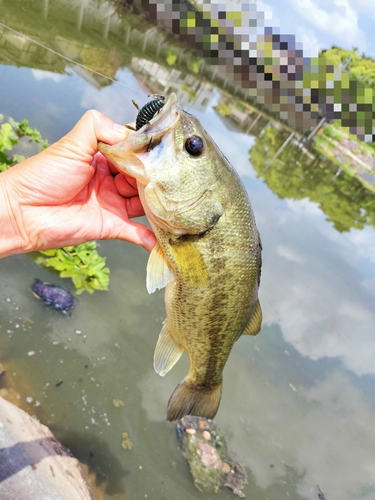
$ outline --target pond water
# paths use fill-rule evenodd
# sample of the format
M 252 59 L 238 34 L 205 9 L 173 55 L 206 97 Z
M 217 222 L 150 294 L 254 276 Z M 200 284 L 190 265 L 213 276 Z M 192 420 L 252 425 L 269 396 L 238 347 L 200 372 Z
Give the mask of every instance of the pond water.
M 41 0 L 30 2 L 0 2 L 0 113 L 18 120 L 27 118 L 51 143 L 69 131 L 86 109 L 97 108 L 121 124 L 136 119 L 131 98 L 144 105 L 148 93 L 176 91 L 185 108 L 198 117 L 242 177 L 252 203 L 264 246 L 260 299 L 264 314 L 263 328 L 256 338 L 240 338 L 234 347 L 225 370 L 223 395 L 216 421 L 225 434 L 236 457 L 247 469 L 246 497 L 254 500 L 317 499 L 320 485 L 329 500 L 373 499 L 375 495 L 375 336 L 375 264 L 374 197 L 354 179 L 339 174 L 316 153 L 305 153 L 291 143 L 287 154 L 259 165 L 259 154 L 268 152 L 260 134 L 270 120 L 238 104 L 226 118 L 216 110 L 227 96 L 221 87 L 162 62 L 161 55 L 142 52 L 142 41 L 128 40 L 129 25 L 142 34 L 144 20 L 107 2 Z M 164 379 L 152 370 L 153 353 L 164 316 L 163 291 L 148 296 L 145 286 L 147 251 L 120 241 L 100 242 L 99 252 L 106 257 L 111 273 L 110 291 L 81 295 L 70 319 L 50 310 L 32 296 L 30 287 L 35 277 L 73 289 L 71 284 L 38 265 L 28 256 L 15 256 L 0 260 L 0 362 L 7 368 L 7 379 L 20 395 L 20 406 L 49 426 L 58 438 L 95 473 L 106 499 L 162 499 L 233 498 L 229 489 L 215 495 L 201 494 L 194 488 L 186 462 L 178 449 L 174 424 L 165 421 L 166 404 L 173 389 L 188 371 L 186 355 Z M 127 431 L 133 450 L 122 449 L 122 435 Z M 56 52 L 98 71 L 102 76 L 58 56 Z M 112 400 L 123 400 L 124 406 L 116 407 Z M 51 47 L 55 52 L 45 50 L 40 44 Z

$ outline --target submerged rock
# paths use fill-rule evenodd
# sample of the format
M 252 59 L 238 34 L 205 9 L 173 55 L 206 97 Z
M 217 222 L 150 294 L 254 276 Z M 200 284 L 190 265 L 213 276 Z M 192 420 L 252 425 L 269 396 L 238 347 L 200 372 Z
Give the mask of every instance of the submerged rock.
M 246 473 L 242 466 L 231 458 L 229 454 L 227 444 L 223 435 L 213 421 L 202 417 L 188 416 L 184 416 L 177 424 L 176 428 L 179 441 L 183 455 L 188 461 L 195 486 L 199 491 L 212 493 L 218 491 L 220 487 L 226 486 L 232 489 L 234 494 L 242 498 L 245 496 L 242 490 L 246 482 Z
M 68 291 L 61 287 L 53 284 L 36 279 L 36 280 L 32 286 L 32 290 L 34 294 L 37 298 L 41 300 L 47 305 L 64 314 L 66 314 L 73 310 L 75 306 L 75 299 L 73 295 Z
M 22 410 L 0 397 L 0 499 L 13 500 L 28 500 L 32 499 L 43 500 L 94 500 L 94 496 L 80 468 L 78 461 L 57 441 L 48 428 L 41 424 Z

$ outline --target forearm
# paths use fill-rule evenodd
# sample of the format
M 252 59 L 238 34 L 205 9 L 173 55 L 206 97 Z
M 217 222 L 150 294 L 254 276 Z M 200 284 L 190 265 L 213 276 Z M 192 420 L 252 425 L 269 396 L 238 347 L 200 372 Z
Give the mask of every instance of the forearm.
M 11 199 L 10 176 L 11 172 L 5 171 L 7 172 L 0 173 L 0 258 L 1 258 L 15 254 L 23 253 L 25 251 L 23 239 L 19 231 L 19 222 L 12 206 Z

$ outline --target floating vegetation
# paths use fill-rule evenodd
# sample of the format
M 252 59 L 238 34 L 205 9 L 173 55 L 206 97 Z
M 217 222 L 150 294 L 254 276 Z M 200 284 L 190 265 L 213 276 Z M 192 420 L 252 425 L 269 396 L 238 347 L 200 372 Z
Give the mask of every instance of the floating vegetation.
M 28 123 L 28 120 L 25 119 L 21 122 L 16 122 L 13 118 L 9 117 L 8 122 L 3 123 L 5 117 L 0 113 L 0 172 L 4 171 L 21 161 L 25 159 L 25 155 L 16 154 L 10 155 L 5 151 L 12 151 L 22 138 L 25 137 L 29 138 L 29 143 L 38 144 L 40 149 L 45 149 L 48 145 L 48 141 L 43 139 L 39 131 L 35 128 L 31 128 Z
M 71 278 L 76 289 L 77 296 L 85 290 L 92 294 L 96 290 L 107 291 L 109 284 L 109 275 L 110 271 L 108 267 L 105 267 L 105 258 L 99 255 L 96 249 L 96 242 L 88 242 L 79 245 L 66 247 L 59 249 L 41 251 L 36 258 L 36 262 L 46 267 L 51 267 L 59 273 L 60 277 L 65 278 Z
M 96 242 L 89 242 L 83 244 L 51 250 L 42 251 L 37 254 L 36 262 L 47 267 L 51 267 L 57 271 L 61 277 L 67 277 L 71 278 L 76 289 L 76 293 L 80 294 L 84 291 L 92 293 L 96 290 L 107 291 L 109 284 L 109 268 L 105 266 L 105 259 L 96 252 Z M 20 140 L 25 137 L 29 139 L 28 143 L 22 142 L 22 149 L 29 151 L 31 142 L 34 147 L 32 154 L 48 146 L 48 141 L 43 139 L 40 132 L 35 128 L 30 127 L 28 122 L 25 118 L 22 122 L 16 122 L 13 118 L 9 117 L 8 121 L 4 123 L 4 116 L 0 113 L 0 173 L 15 165 L 26 158 L 25 156 L 17 153 L 9 154 L 18 144 L 21 148 Z

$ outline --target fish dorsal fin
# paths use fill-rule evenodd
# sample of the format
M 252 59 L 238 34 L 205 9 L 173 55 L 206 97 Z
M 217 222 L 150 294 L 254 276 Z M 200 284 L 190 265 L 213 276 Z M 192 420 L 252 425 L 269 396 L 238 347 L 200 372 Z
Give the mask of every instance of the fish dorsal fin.
M 255 308 L 251 317 L 242 334 L 245 335 L 257 335 L 259 332 L 261 328 L 262 318 L 262 310 L 259 301 L 258 299 Z
M 182 277 L 183 281 L 194 288 L 208 288 L 209 277 L 206 265 L 199 251 L 193 241 L 185 238 L 176 242 L 170 242 L 173 255 Z
M 164 324 L 159 336 L 155 350 L 154 357 L 154 369 L 160 376 L 164 376 L 175 364 L 178 361 L 184 350 L 185 349 L 175 342 L 170 333 L 167 325 L 165 320 Z
M 166 258 L 158 242 L 155 246 L 150 254 L 147 266 L 146 288 L 149 293 L 153 293 L 156 289 L 160 289 L 166 286 L 168 283 L 174 279 L 173 273 L 167 262 Z

